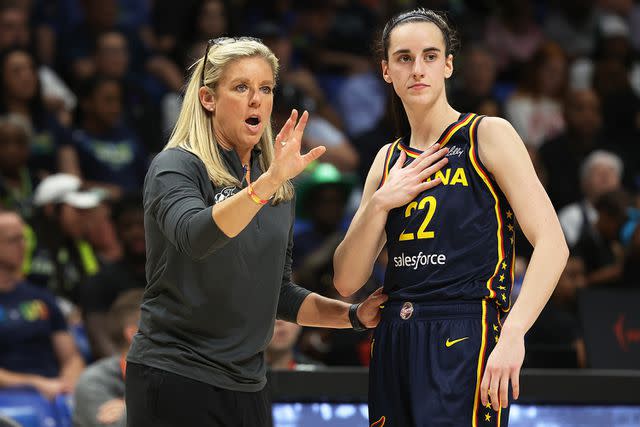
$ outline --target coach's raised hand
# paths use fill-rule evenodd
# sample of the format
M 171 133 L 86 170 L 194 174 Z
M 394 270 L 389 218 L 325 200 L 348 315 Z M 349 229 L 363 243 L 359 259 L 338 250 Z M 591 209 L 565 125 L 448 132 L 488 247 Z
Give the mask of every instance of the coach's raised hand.
M 322 155 L 326 150 L 325 146 L 320 146 L 313 149 L 306 154 L 301 155 L 301 143 L 303 135 L 309 115 L 305 110 L 298 121 L 298 112 L 294 108 L 289 118 L 276 137 L 274 146 L 275 154 L 273 161 L 267 172 L 272 178 L 278 182 L 283 182 L 296 176 L 304 170 L 308 164 Z

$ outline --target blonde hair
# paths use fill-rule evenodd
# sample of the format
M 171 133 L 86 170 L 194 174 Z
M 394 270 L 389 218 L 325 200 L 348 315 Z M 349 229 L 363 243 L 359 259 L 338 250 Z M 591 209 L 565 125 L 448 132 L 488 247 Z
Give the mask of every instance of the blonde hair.
M 201 104 L 199 97 L 199 91 L 201 84 L 202 69 L 205 65 L 204 58 L 197 61 L 192 67 L 192 72 L 184 94 L 183 104 L 175 126 L 167 144 L 164 149 L 180 147 L 194 154 L 204 163 L 209 177 L 216 186 L 231 186 L 242 187 L 240 180 L 228 171 L 218 149 L 218 142 L 214 133 L 210 114 Z M 205 71 L 204 84 L 215 91 L 217 84 L 222 77 L 227 66 L 235 60 L 252 57 L 260 57 L 266 60 L 272 68 L 274 80 L 277 76 L 279 67 L 278 60 L 269 48 L 257 40 L 239 40 L 231 43 L 215 44 L 210 47 L 207 57 L 207 65 Z M 267 171 L 274 159 L 273 134 L 270 117 L 263 133 L 257 146 L 261 151 L 260 166 L 263 172 Z M 271 201 L 275 204 L 281 201 L 291 200 L 295 194 L 291 181 L 287 181 L 278 188 Z

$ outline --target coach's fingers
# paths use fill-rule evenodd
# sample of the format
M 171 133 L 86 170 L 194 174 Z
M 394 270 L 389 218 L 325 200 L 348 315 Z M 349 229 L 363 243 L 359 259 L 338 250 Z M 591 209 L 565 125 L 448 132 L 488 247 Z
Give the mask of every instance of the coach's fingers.
M 384 294 L 380 294 L 382 295 L 377 295 L 374 297 L 373 298 L 374 301 L 376 306 L 378 306 L 385 303 L 388 300 L 389 296 Z
M 519 391 L 520 393 L 519 382 L 520 371 L 521 370 L 517 369 L 511 372 L 511 383 L 513 391 L 513 399 L 516 400 L 519 398 Z
M 502 408 L 507 408 L 508 404 L 508 398 L 509 378 L 510 380 L 509 375 L 504 372 L 503 372 L 501 377 L 499 395 L 500 399 L 499 403 Z
M 499 401 L 499 397 L 498 393 L 500 384 L 500 372 L 497 370 L 492 373 L 491 380 L 489 388 L 489 396 L 491 405 L 494 410 L 498 411 L 500 406 Z
M 276 137 L 276 143 L 280 143 L 282 141 L 286 141 L 290 136 L 292 132 L 297 119 L 298 114 L 297 110 L 293 109 L 290 116 L 285 123 Z
M 305 110 L 298 121 L 296 125 L 293 133 L 293 137 L 300 141 L 302 140 L 302 136 L 308 122 L 309 115 L 308 111 Z
M 483 406 L 486 406 L 489 400 L 488 398 L 489 392 L 489 387 L 491 379 L 491 376 L 489 371 L 487 370 L 486 369 L 482 379 L 480 389 L 480 393 L 481 401 Z
M 370 295 L 375 296 L 382 294 L 384 288 L 382 287 L 377 288 L 372 294 Z
M 302 156 L 302 158 L 304 162 L 304 167 L 308 166 L 311 162 L 315 160 L 325 153 L 327 147 L 323 146 L 318 146 L 309 151 L 308 153 Z

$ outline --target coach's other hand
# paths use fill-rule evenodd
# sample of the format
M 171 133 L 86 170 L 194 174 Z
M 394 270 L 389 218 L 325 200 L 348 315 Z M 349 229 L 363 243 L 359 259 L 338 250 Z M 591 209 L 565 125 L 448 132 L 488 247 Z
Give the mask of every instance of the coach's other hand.
M 358 308 L 357 313 L 358 318 L 363 325 L 368 328 L 375 328 L 378 324 L 380 320 L 380 305 L 387 301 L 388 295 L 382 293 L 383 289 L 381 286 L 363 302 L 362 302 Z

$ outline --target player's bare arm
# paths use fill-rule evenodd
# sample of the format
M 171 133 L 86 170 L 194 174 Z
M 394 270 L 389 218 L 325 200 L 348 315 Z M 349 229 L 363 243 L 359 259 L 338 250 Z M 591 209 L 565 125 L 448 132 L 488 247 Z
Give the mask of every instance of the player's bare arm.
M 510 124 L 505 120 L 498 118 L 485 118 L 478 126 L 478 146 L 480 158 L 494 178 L 507 198 L 525 235 L 534 248 L 533 254 L 518 298 L 505 321 L 498 343 L 489 357 L 481 385 L 482 402 L 486 405 L 490 396 L 492 406 L 496 411 L 501 406 L 506 408 L 508 403 L 508 386 L 510 380 L 513 388 L 513 398 L 517 399 L 519 392 L 519 375 L 524 356 L 524 336 L 538 316 L 550 297 L 565 266 L 568 255 L 568 249 L 558 219 L 551 203 L 535 172 L 523 142 Z

